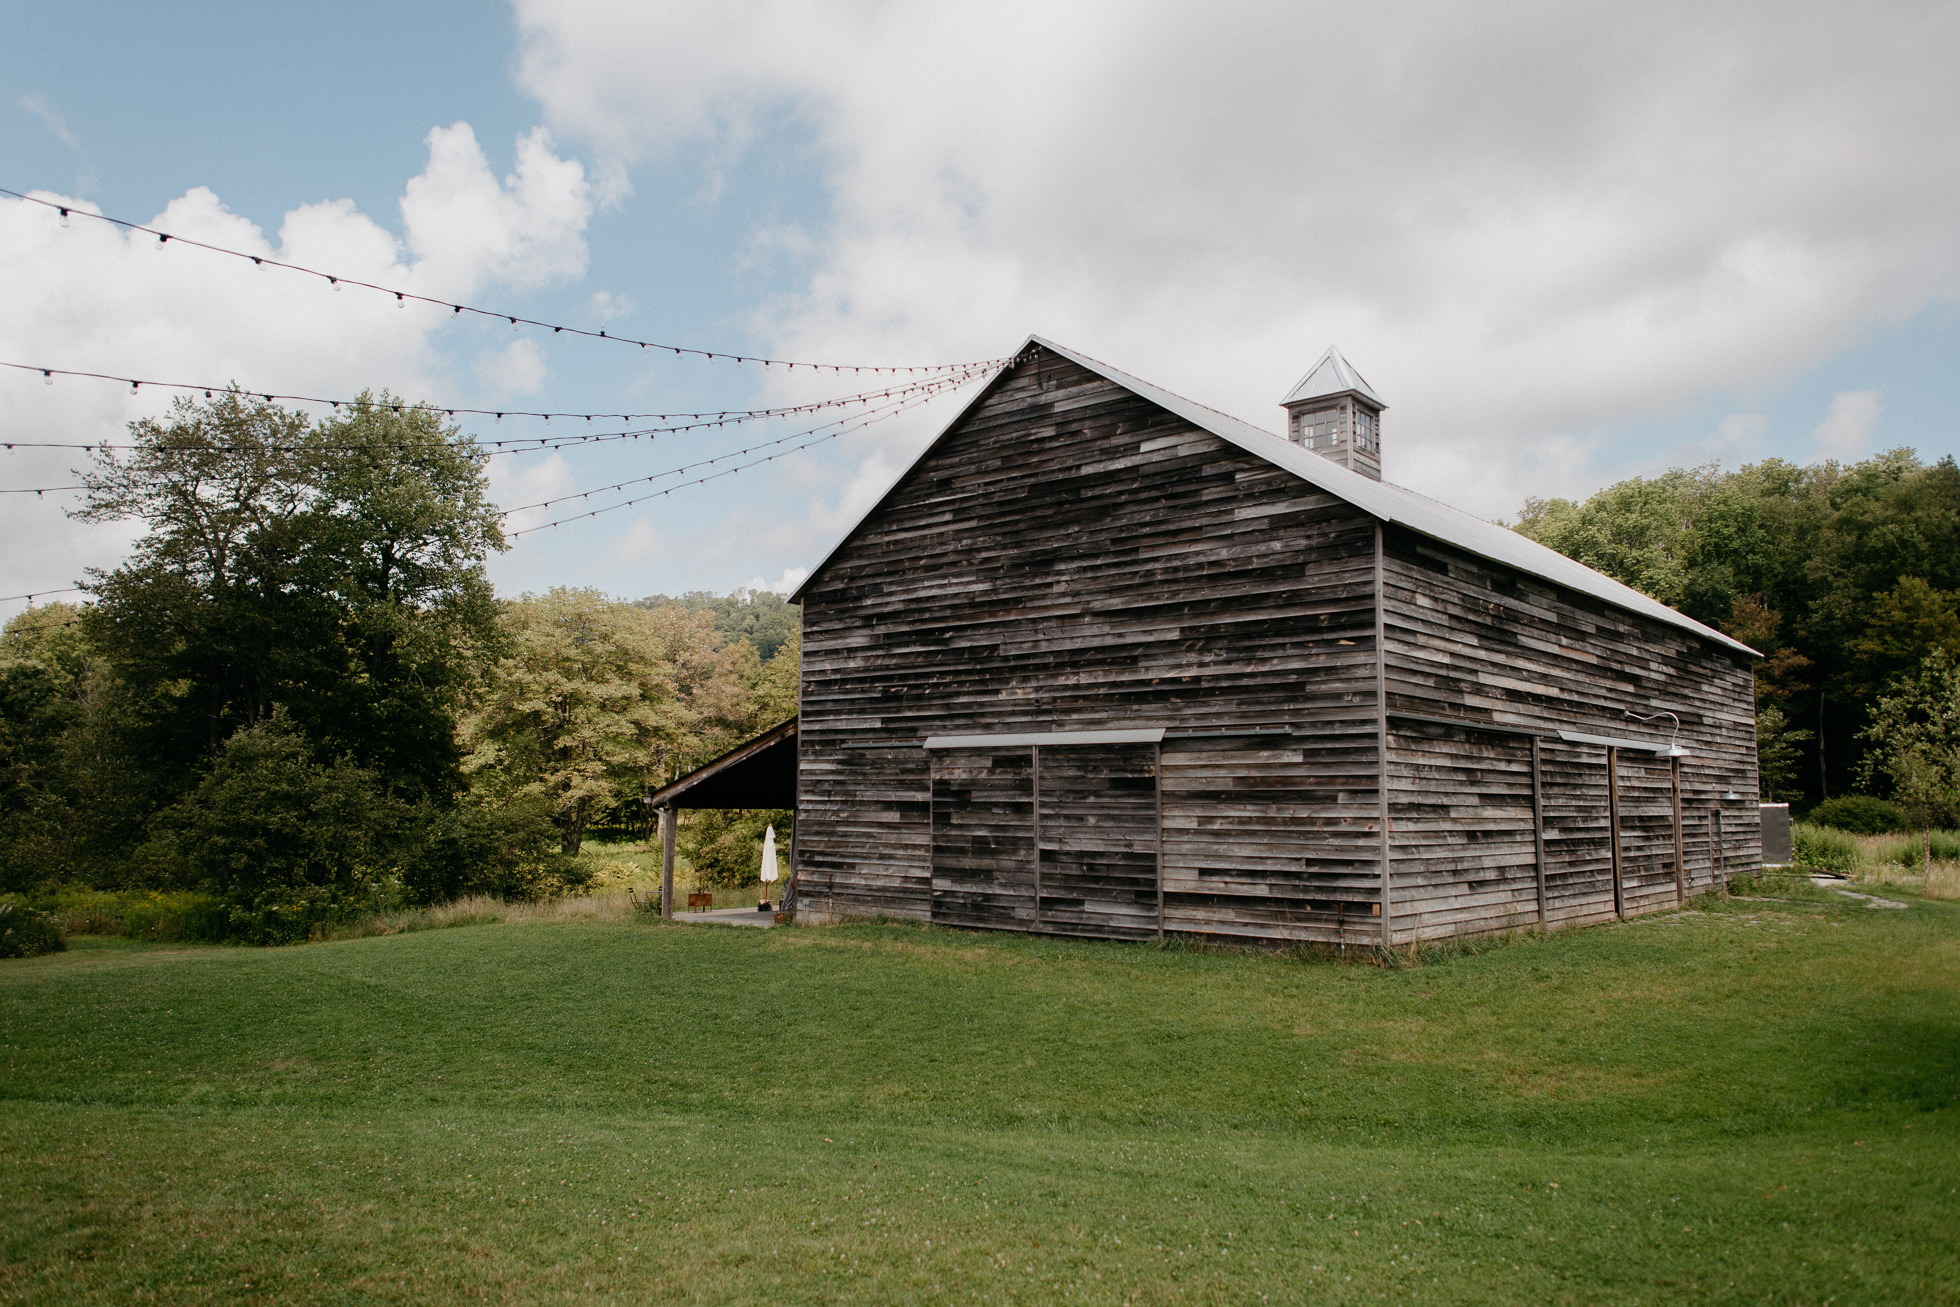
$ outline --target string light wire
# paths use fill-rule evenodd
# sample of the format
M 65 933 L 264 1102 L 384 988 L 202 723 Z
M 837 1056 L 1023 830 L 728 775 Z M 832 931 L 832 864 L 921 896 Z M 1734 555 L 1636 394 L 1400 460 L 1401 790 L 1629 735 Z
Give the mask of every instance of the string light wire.
M 720 423 L 763 420 L 861 404 L 930 387 L 944 388 L 961 384 L 1009 360 L 973 365 L 927 379 L 803 404 L 765 409 L 662 413 L 600 413 L 592 412 L 503 410 L 432 404 L 425 401 L 374 403 L 397 414 L 413 412 L 459 416 L 530 418 L 620 422 L 714 421 Z M 60 376 L 106 381 L 129 386 L 135 394 L 143 387 L 188 393 L 202 392 L 206 399 L 235 390 L 248 399 L 330 406 L 334 410 L 357 405 L 357 400 L 260 391 L 207 384 L 162 381 L 0 360 L 0 368 L 41 374 L 48 378 Z M 25 447 L 56 448 L 85 448 L 74 444 L 39 444 Z
M 512 540 L 541 531 L 585 520 L 669 495 L 675 490 L 697 486 L 759 466 L 885 420 L 911 408 L 929 402 L 932 395 L 908 400 L 886 412 L 847 419 L 835 430 L 822 434 L 796 433 L 810 437 L 758 459 L 637 497 L 569 517 L 506 533 L 506 538 Z M 677 476 L 693 470 L 794 440 L 798 437 L 793 435 L 775 441 L 690 464 L 637 480 L 652 481 L 669 476 Z M 560 502 L 581 496 L 566 496 L 550 502 Z M 615 489 L 635 483 L 626 481 Z M 505 514 L 522 511 L 514 508 Z M 586 493 L 604 493 L 599 490 Z
M 816 371 L 863 373 L 910 374 L 948 372 L 981 365 L 969 362 L 926 365 L 867 365 L 812 362 L 712 351 L 610 334 L 604 329 L 594 330 L 559 324 L 414 293 L 161 231 L 146 225 L 0 187 L 0 194 L 58 211 L 60 217 L 81 216 L 157 237 L 157 249 L 173 243 L 252 262 L 255 266 L 277 268 L 321 279 L 334 289 L 349 286 L 393 296 L 399 306 L 412 302 L 448 309 L 452 318 L 468 315 L 509 322 L 513 328 L 523 325 L 590 339 L 609 341 L 680 356 L 693 356 L 708 360 Z M 986 361 L 994 366 L 1006 360 Z

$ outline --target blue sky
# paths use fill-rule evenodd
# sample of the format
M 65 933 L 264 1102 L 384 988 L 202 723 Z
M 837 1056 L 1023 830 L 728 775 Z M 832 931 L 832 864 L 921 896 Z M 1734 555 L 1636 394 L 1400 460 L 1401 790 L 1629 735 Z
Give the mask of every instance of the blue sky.
M 993 357 L 1035 330 L 1253 421 L 1277 427 L 1276 399 L 1327 344 L 1337 342 L 1391 404 L 1384 436 L 1389 477 L 1490 517 L 1675 464 L 1857 456 L 1903 443 L 1932 458 L 1956 452 L 1960 172 L 1950 147 L 1960 102 L 1944 57 L 1960 28 L 1942 6 L 1899 5 L 1882 31 L 1831 5 L 1690 7 L 1622 16 L 1535 5 L 1219 6 L 1202 16 L 1176 5 L 605 4 L 594 0 L 519 0 L 512 5 L 8 5 L 0 60 L 0 186 L 72 198 L 144 222 L 165 212 L 212 240 L 259 238 L 275 251 L 515 313 L 713 349 L 896 364 Z M 0 201 L 0 359 L 338 395 L 381 384 L 440 402 L 586 410 L 734 408 L 851 388 L 432 318 L 379 315 L 313 283 L 213 267 L 211 256 L 52 232 L 16 201 Z M 624 596 L 794 580 L 958 406 L 950 398 L 766 469 L 522 541 L 492 569 L 505 592 L 584 583 Z M 121 556 L 129 531 L 67 523 L 55 498 L 0 496 L 0 594 L 56 588 Z M 506 506 L 616 481 L 753 442 L 741 432 L 502 461 L 495 484 Z M 0 376 L 0 424 L 95 441 L 159 404 L 154 396 Z M 70 455 L 0 455 L 0 486 L 67 484 Z

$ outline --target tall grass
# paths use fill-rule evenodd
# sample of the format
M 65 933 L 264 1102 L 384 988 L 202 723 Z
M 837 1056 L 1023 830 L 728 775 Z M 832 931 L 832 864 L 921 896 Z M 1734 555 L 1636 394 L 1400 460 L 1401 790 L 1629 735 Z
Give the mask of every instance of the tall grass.
M 528 902 L 508 901 L 478 894 L 428 908 L 405 908 L 362 917 L 318 932 L 315 939 L 336 940 L 400 934 L 414 931 L 511 922 L 632 919 L 637 911 L 626 892 Z
M 1944 830 L 1906 834 L 1859 835 L 1798 822 L 1792 828 L 1794 855 L 1798 865 L 1833 871 L 1868 883 L 1920 887 L 1929 898 L 1960 899 L 1960 831 Z M 1931 846 L 1928 866 L 1928 841 Z
M 68 935 L 108 935 L 167 942 L 218 942 L 230 937 L 231 927 L 228 912 L 221 899 L 188 891 L 105 891 L 74 889 L 30 897 L 31 905 L 58 918 Z

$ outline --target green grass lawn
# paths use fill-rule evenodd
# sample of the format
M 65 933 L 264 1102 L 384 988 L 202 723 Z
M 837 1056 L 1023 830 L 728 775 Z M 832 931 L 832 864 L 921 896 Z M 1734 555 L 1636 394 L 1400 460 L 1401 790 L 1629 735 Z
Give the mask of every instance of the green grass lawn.
M 1960 1302 L 1960 903 L 1881 910 L 1806 887 L 1642 922 L 1529 940 L 1396 970 L 1276 956 L 989 936 L 881 924 L 765 931 L 616 919 L 486 925 L 277 949 L 151 946 L 83 938 L 66 954 L 0 964 L 0 1299 L 9 1302 L 1349 1302 Z

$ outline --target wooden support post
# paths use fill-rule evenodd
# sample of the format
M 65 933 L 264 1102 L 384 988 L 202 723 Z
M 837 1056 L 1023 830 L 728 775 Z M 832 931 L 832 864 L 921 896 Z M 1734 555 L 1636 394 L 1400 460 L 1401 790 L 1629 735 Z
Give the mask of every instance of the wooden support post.
M 1530 741 L 1531 759 L 1531 773 L 1538 921 L 1541 929 L 1547 929 L 1547 872 L 1545 852 L 1540 738 L 1533 736 Z
M 1726 885 L 1726 853 L 1723 826 L 1723 812 L 1718 805 L 1711 810 L 1711 861 L 1721 881 Z
M 1162 814 L 1163 809 L 1162 794 L 1163 777 L 1161 741 L 1153 745 L 1154 755 L 1153 767 L 1155 786 L 1155 852 L 1156 874 L 1156 935 L 1161 941 L 1165 930 L 1163 833 Z
M 674 915 L 674 875 L 677 809 L 670 805 L 660 809 L 662 848 L 661 914 L 664 919 L 672 919 Z
M 1617 788 L 1617 770 L 1618 748 L 1607 746 L 1607 780 L 1611 867 L 1614 909 L 1617 917 L 1625 919 L 1620 828 Z
M 1030 746 L 1032 767 L 1032 799 L 1031 810 L 1033 841 L 1033 916 L 1031 929 L 1038 929 L 1041 922 L 1041 887 L 1040 746 Z
M 1374 532 L 1374 558 L 1373 562 L 1377 707 L 1379 863 L 1380 869 L 1379 907 L 1380 913 L 1380 946 L 1386 950 L 1392 943 L 1392 908 L 1388 728 L 1386 697 L 1386 679 L 1384 530 L 1381 521 L 1376 521 Z
M 1686 899 L 1687 879 L 1684 857 L 1684 839 L 1682 805 L 1682 762 L 1678 756 L 1671 759 L 1671 797 L 1675 876 L 1677 887 L 1677 904 L 1684 904 Z
M 786 879 L 783 894 L 779 897 L 778 908 L 786 911 L 793 911 L 799 906 L 800 890 L 798 882 L 799 868 L 797 856 L 797 833 L 796 808 L 791 809 L 791 828 L 789 854 L 789 873 Z M 930 846 L 928 846 L 928 857 L 930 857 Z

